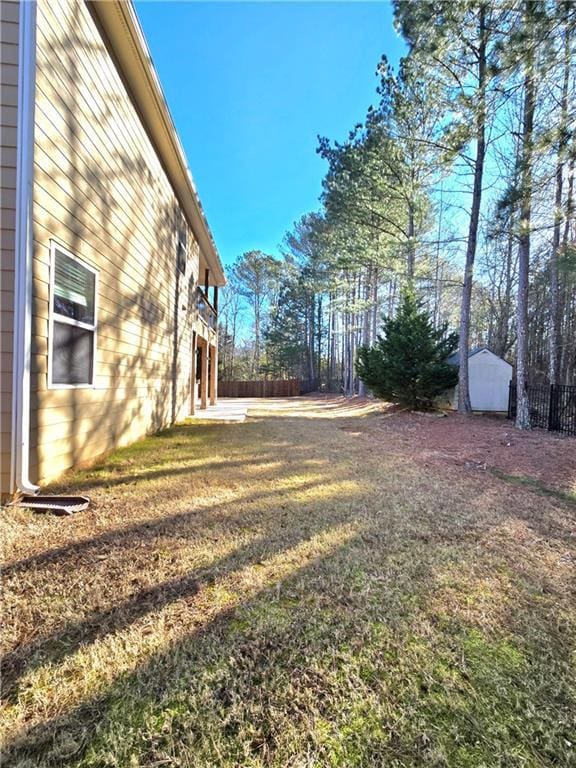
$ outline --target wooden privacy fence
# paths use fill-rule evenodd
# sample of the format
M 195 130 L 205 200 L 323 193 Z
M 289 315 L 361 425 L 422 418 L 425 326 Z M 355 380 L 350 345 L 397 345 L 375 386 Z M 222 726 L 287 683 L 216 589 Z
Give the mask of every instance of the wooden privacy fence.
M 316 390 L 316 383 L 309 381 L 302 381 L 298 379 L 287 379 L 285 380 L 232 381 L 219 381 L 218 386 L 218 393 L 219 397 L 247 398 L 251 397 L 292 397 Z
M 538 427 L 571 435 L 576 435 L 576 386 L 552 385 L 530 385 L 527 387 L 531 427 Z M 512 419 L 516 418 L 517 404 L 517 391 L 516 384 L 511 382 L 510 387 L 508 413 L 508 418 Z

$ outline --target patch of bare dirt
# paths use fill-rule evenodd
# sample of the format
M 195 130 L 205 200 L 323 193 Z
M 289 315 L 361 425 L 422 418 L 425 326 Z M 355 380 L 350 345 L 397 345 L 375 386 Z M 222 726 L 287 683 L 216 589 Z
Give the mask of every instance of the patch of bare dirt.
M 502 417 L 480 415 L 467 417 L 455 413 L 441 414 L 436 413 L 422 414 L 393 409 L 384 411 L 378 423 L 371 425 L 371 432 L 377 431 L 393 445 L 409 453 L 412 457 L 430 465 L 449 464 L 462 466 L 468 469 L 487 470 L 496 470 L 507 474 L 532 478 L 553 489 L 571 492 L 576 492 L 576 439 L 538 429 L 524 432 L 516 429 L 510 421 Z

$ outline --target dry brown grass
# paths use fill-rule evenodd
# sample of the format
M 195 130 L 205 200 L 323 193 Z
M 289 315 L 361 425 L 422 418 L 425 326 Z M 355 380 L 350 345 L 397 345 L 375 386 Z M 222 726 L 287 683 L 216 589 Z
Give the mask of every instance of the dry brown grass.
M 535 766 L 576 764 L 574 668 L 576 544 L 573 503 L 456 463 L 414 460 L 422 452 L 422 436 L 408 415 L 396 415 L 397 430 L 385 429 L 381 407 L 365 401 L 304 398 L 287 401 L 262 401 L 243 425 L 195 421 L 118 452 L 97 468 L 70 476 L 60 488 L 90 494 L 92 510 L 67 519 L 4 510 L 4 727 L 7 764 L 23 766 L 384 766 Z

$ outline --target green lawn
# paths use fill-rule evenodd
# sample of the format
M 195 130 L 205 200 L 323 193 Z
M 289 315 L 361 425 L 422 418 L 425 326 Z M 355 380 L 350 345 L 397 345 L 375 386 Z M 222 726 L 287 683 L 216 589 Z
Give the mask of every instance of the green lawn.
M 426 464 L 417 457 L 418 432 L 403 434 L 397 444 L 377 429 L 382 416 L 374 407 L 352 409 L 336 401 L 309 398 L 269 409 L 265 402 L 245 424 L 189 423 L 115 453 L 97 468 L 71 476 L 62 488 L 91 495 L 92 510 L 66 519 L 10 509 L 4 510 L 5 703 L 3 715 L 6 766 L 184 766 L 192 768 L 445 766 L 478 768 L 576 765 L 576 633 L 574 501 L 463 466 Z

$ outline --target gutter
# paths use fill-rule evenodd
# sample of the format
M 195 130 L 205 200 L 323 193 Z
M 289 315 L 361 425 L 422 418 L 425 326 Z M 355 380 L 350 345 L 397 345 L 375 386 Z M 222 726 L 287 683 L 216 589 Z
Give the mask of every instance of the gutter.
M 31 360 L 33 248 L 32 221 L 33 166 L 36 47 L 36 2 L 21 0 L 19 15 L 17 156 L 16 187 L 14 318 L 12 407 L 11 490 L 26 494 L 37 494 L 40 489 L 29 480 L 30 438 L 30 382 Z

